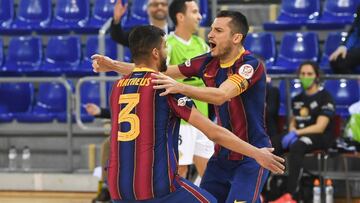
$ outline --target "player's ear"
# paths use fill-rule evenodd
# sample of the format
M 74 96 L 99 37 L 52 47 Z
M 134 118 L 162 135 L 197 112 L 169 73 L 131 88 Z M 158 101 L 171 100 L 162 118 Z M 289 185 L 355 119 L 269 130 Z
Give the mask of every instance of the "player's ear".
M 152 56 L 156 58 L 158 58 L 160 55 L 160 53 L 158 49 L 157 48 L 153 48 L 152 51 Z
M 233 36 L 233 40 L 235 44 L 240 44 L 243 38 L 243 35 L 240 33 L 235 33 Z
M 179 11 L 176 15 L 177 22 L 183 21 L 184 17 L 184 14 L 180 12 Z

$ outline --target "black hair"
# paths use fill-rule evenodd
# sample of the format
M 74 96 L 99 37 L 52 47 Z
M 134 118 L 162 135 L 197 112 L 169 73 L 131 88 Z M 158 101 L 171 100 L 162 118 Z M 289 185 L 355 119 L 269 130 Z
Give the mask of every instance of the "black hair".
M 241 42 L 243 43 L 249 30 L 249 26 L 246 18 L 241 12 L 235 11 L 223 10 L 219 12 L 216 17 L 218 18 L 223 17 L 227 17 L 231 18 L 230 25 L 230 27 L 233 33 L 240 33 L 244 36 L 243 37 Z
M 180 13 L 181 13 L 185 14 L 186 12 L 187 7 L 186 6 L 186 2 L 191 2 L 195 0 L 173 0 L 169 7 L 169 14 L 170 18 L 174 24 L 176 26 L 178 23 L 176 17 L 177 14 Z
M 162 37 L 166 36 L 165 35 L 165 32 L 161 29 L 157 27 L 151 25 L 147 25 L 145 26 L 141 26 L 134 28 L 131 32 L 129 36 L 129 47 L 134 61 L 148 57 L 152 50 L 152 49 L 156 48 L 160 48 L 161 44 Z

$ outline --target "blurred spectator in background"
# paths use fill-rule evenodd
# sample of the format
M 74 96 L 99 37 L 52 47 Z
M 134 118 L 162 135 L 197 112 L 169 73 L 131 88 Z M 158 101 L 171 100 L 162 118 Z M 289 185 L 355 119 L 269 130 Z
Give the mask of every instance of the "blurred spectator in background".
M 278 116 L 280 105 L 280 94 L 279 89 L 275 86 L 273 86 L 271 82 L 271 78 L 268 74 L 266 77 L 266 122 L 267 132 L 270 137 L 272 137 L 278 134 L 278 124 L 279 116 Z
M 111 201 L 110 194 L 108 188 L 106 179 L 107 175 L 105 169 L 108 158 L 109 150 L 110 146 L 108 137 L 106 137 L 106 139 L 102 142 L 101 146 L 101 150 L 100 154 L 101 158 L 101 169 L 102 167 L 101 179 L 99 182 L 98 187 L 98 191 L 97 195 L 92 201 L 92 203 L 106 202 L 110 202 Z M 92 103 L 87 103 L 89 104 L 86 104 L 85 108 L 88 114 L 93 116 L 97 118 L 103 118 L 110 119 L 111 117 L 109 109 L 101 108 L 97 105 Z
M 314 150 L 325 149 L 329 148 L 333 141 L 332 128 L 331 130 L 333 117 L 335 113 L 335 109 L 332 97 L 325 89 L 320 89 L 320 76 L 318 64 L 308 61 L 300 65 L 297 73 L 304 90 L 292 99 L 292 116 L 290 122 L 289 130 L 288 134 L 276 136 L 271 138 L 275 151 L 274 153 L 278 155 L 283 154 L 284 150 L 289 150 L 288 158 L 289 168 L 288 166 L 289 176 L 287 180 L 287 189 L 281 197 L 272 203 L 295 202 L 294 197 L 298 193 L 299 185 L 303 170 L 303 160 L 305 154 Z
M 169 14 L 171 19 L 175 26 L 175 31 L 170 33 L 166 38 L 168 53 L 168 64 L 170 65 L 181 64 L 192 58 L 205 53 L 209 51 L 209 47 L 206 43 L 205 40 L 194 34 L 198 31 L 200 21 L 202 17 L 199 12 L 199 8 L 195 0 L 173 0 L 169 7 Z M 199 183 L 204 173 L 208 160 L 212 155 L 214 151 L 214 144 L 200 131 L 183 120 L 182 119 L 180 127 L 179 156 L 179 175 L 186 178 L 189 165 L 194 163 L 200 176 L 197 179 L 196 184 Z M 204 83 L 199 77 L 190 77 L 192 78 L 179 79 L 180 82 L 190 85 L 204 87 Z M 203 115 L 208 116 L 208 104 L 200 101 L 194 100 L 197 108 Z
M 165 31 L 165 33 L 168 33 L 168 26 L 167 22 L 168 10 L 168 0 L 148 0 L 147 10 L 149 17 L 149 23 Z M 127 5 L 123 5 L 121 0 L 117 0 L 114 10 L 113 20 L 111 24 L 110 32 L 112 39 L 118 43 L 122 44 L 124 46 L 129 47 L 129 43 L 128 39 L 131 30 L 124 30 L 120 24 L 121 20 L 127 9 Z
M 360 66 L 360 59 L 359 61 L 360 55 L 360 4 L 357 9 L 356 16 L 354 21 L 349 31 L 345 42 L 341 45 L 331 54 L 329 58 L 331 67 L 334 73 L 339 74 L 350 74 L 354 72 L 355 67 Z

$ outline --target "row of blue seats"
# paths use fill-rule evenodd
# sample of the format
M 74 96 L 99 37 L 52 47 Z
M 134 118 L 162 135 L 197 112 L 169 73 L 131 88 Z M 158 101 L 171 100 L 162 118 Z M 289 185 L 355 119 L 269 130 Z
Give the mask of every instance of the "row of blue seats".
M 68 76 L 81 76 L 92 75 L 90 56 L 98 52 L 98 41 L 97 37 L 93 36 L 88 37 L 85 47 L 84 55 L 82 52 L 80 40 L 78 36 L 65 35 L 67 36 L 51 36 L 43 53 L 41 38 L 30 36 L 15 37 L 11 38 L 8 47 L 8 51 L 4 55 L 1 39 L 0 42 L 0 75 L 9 76 L 29 75 L 32 76 L 56 76 L 64 74 Z M 279 53 L 277 52 L 275 36 L 271 33 L 265 32 L 260 33 L 249 33 L 244 44 L 245 48 L 262 57 L 266 63 L 268 73 L 276 74 L 281 73 L 294 73 L 300 63 L 306 60 L 310 60 L 319 62 L 322 69 L 325 73 L 332 73 L 329 64 L 328 57 L 340 44 L 345 39 L 346 33 L 333 32 L 329 34 L 325 42 L 321 58 L 320 55 L 320 47 L 317 34 L 312 32 L 302 33 L 295 32 L 291 33 L 287 33 L 282 37 Z M 117 58 L 117 46 L 108 36 L 106 39 L 106 55 L 112 58 Z M 125 60 L 129 62 L 131 57 L 127 48 L 125 51 Z M 360 67 L 356 71 L 360 73 Z
M 41 83 L 36 92 L 32 83 L 0 83 L 0 93 L 1 97 L 0 104 L 0 123 L 12 122 L 13 120 L 17 120 L 19 122 L 33 123 L 52 122 L 56 120 L 61 123 L 67 122 L 66 111 L 66 106 L 67 96 L 65 87 L 61 84 L 54 82 L 51 83 Z M 80 89 L 81 105 L 81 120 L 84 122 L 91 122 L 94 118 L 86 113 L 84 106 L 88 103 L 94 103 L 98 105 L 100 104 L 99 88 L 99 82 L 91 81 L 83 84 Z M 107 82 L 107 94 L 109 95 L 111 85 Z M 69 82 L 73 88 L 74 87 L 73 83 Z M 72 119 L 74 122 L 74 115 Z
M 266 32 L 260 33 L 249 33 L 245 40 L 244 47 L 263 58 L 267 66 L 268 73 L 276 74 L 281 73 L 294 73 L 302 61 L 309 60 L 316 62 L 319 62 L 322 71 L 326 73 L 332 73 L 328 59 L 330 55 L 346 38 L 346 33 L 342 32 L 333 32 L 329 33 L 325 42 L 322 54 L 320 54 L 320 48 L 318 34 L 313 32 L 288 32 L 284 34 L 280 45 L 279 52 L 277 52 L 275 37 L 272 33 Z M 355 71 L 360 74 L 360 66 Z
M 265 30 L 299 30 L 302 26 L 306 26 L 307 29 L 314 30 L 341 29 L 345 27 L 345 25 L 350 24 L 353 22 L 357 6 L 360 5 L 360 0 L 325 0 L 323 7 L 321 12 L 321 0 L 282 0 L 280 13 L 275 22 L 265 22 L 263 26 Z
M 21 75 L 40 76 L 56 76 L 64 74 L 68 76 L 80 76 L 91 75 L 93 74 L 91 66 L 91 55 L 98 53 L 98 38 L 95 36 L 88 36 L 85 47 L 84 55 L 82 49 L 80 39 L 78 36 L 67 35 L 65 36 L 54 36 L 50 37 L 44 52 L 43 51 L 41 39 L 39 37 L 29 36 L 14 37 L 10 40 L 7 53 L 3 54 L 3 47 L 1 39 L 0 42 L 0 74 L 4 76 L 17 76 Z M 105 41 L 106 55 L 112 58 L 117 58 L 117 46 L 108 35 Z
M 21 35 L 30 33 L 33 31 L 50 34 L 68 33 L 72 30 L 81 33 L 85 32 L 96 33 L 106 20 L 112 17 L 115 1 L 113 0 L 96 0 L 93 6 L 90 15 L 90 0 L 62 0 L 56 1 L 54 12 L 53 9 L 51 0 L 19 0 L 16 12 L 15 11 L 14 0 L 1 0 L 0 3 L 1 8 L 0 11 L 0 33 L 5 34 L 10 34 Z
M 0 103 L 0 122 L 4 123 L 13 121 L 29 123 L 34 123 L 53 122 L 55 119 L 59 122 L 66 122 L 66 99 L 67 97 L 65 88 L 61 84 L 55 83 L 41 83 L 38 88 L 38 91 L 35 93 L 33 84 L 29 83 L 0 83 L 0 95 L 12 95 L 10 96 L 2 96 Z M 340 80 L 331 80 L 325 81 L 324 88 L 330 92 L 334 99 L 336 106 L 337 114 L 344 117 L 348 116 L 347 107 L 360 99 L 359 94 L 359 83 L 355 80 L 348 80 L 342 79 Z M 91 122 L 94 118 L 86 114 L 84 107 L 85 103 L 94 103 L 99 105 L 100 101 L 99 90 L 99 82 L 91 81 L 83 84 L 80 89 L 81 105 L 81 118 L 83 122 Z M 280 93 L 280 108 L 279 115 L 286 115 L 286 105 L 285 82 L 281 81 L 279 85 Z M 301 86 L 298 80 L 292 80 L 290 91 L 292 97 L 301 91 Z M 109 95 L 111 83 L 107 83 L 107 95 Z
M 326 80 L 323 87 L 328 91 L 332 96 L 336 105 L 336 114 L 344 118 L 348 118 L 349 116 L 348 107 L 352 104 L 360 100 L 360 81 L 354 80 L 341 79 L 339 80 Z M 286 93 L 286 85 L 285 81 L 280 81 L 279 87 L 280 93 L 280 104 L 279 115 L 283 116 L 288 114 L 287 110 L 286 99 L 288 96 Z M 290 97 L 292 98 L 303 90 L 299 79 L 295 79 L 290 81 Z
M 99 29 L 107 20 L 113 16 L 113 11 L 116 0 L 95 0 L 92 10 L 90 7 L 90 0 L 62 0 L 56 1 L 55 7 L 53 12 L 51 0 L 19 0 L 19 3 L 17 7 L 17 12 L 15 12 L 14 0 L 0 0 L 0 34 L 21 35 L 28 34 L 35 31 L 41 34 L 57 34 L 68 33 L 71 31 L 78 33 L 96 33 Z M 124 15 L 122 21 L 122 25 L 126 28 L 130 28 L 136 25 L 143 24 L 149 24 L 149 21 L 147 11 L 147 0 L 133 0 L 128 10 Z M 211 19 L 207 0 L 200 0 L 200 11 L 203 18 L 200 25 L 207 25 Z M 129 1 L 127 0 L 123 0 L 123 5 Z

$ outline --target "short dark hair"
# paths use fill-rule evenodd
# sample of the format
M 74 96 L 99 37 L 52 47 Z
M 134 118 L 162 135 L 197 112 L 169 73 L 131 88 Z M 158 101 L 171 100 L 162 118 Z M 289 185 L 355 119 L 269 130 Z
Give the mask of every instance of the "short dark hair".
M 219 12 L 216 17 L 218 18 L 223 17 L 227 17 L 231 18 L 230 25 L 232 32 L 236 33 L 240 33 L 243 35 L 242 44 L 249 30 L 249 26 L 246 18 L 241 12 L 235 11 L 223 10 Z
M 186 12 L 187 7 L 186 6 L 186 2 L 191 2 L 195 0 L 173 0 L 169 7 L 169 14 L 170 18 L 174 24 L 176 26 L 178 23 L 176 17 L 177 14 L 180 13 L 181 13 L 185 14 Z
M 165 32 L 161 29 L 157 27 L 151 25 L 147 25 L 145 26 L 141 26 L 134 28 L 131 32 L 129 36 L 129 47 L 134 61 L 148 57 L 152 50 L 152 49 L 156 48 L 160 48 L 161 44 L 161 39 L 165 36 Z
M 313 69 L 315 73 L 317 78 L 319 78 L 321 76 L 322 72 L 321 72 L 319 64 L 313 61 L 310 61 L 306 60 L 308 61 L 303 61 L 299 66 L 296 73 L 298 74 L 296 75 L 299 75 L 301 70 L 304 65 L 308 65 L 312 66 Z

